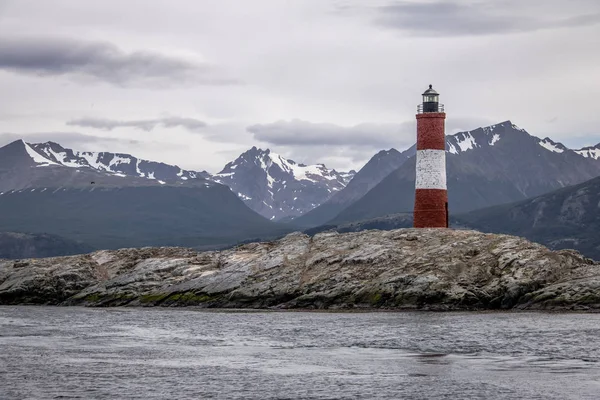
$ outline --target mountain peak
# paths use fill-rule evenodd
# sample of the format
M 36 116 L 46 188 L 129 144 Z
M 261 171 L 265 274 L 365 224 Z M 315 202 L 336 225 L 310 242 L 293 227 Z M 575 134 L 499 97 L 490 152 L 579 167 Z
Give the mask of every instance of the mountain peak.
M 377 158 L 386 157 L 391 155 L 395 155 L 396 156 L 400 154 L 400 152 L 394 148 L 390 148 L 389 150 L 382 150 L 377 153 L 373 156 L 373 158 Z
M 276 219 L 301 215 L 327 200 L 335 193 L 343 189 L 354 176 L 355 172 L 339 172 L 334 169 L 329 169 L 323 164 L 316 164 L 308 165 L 296 162 L 268 149 L 264 150 L 254 146 L 229 163 L 214 177 L 215 181 L 227 185 L 252 209 L 269 219 Z
M 522 141 L 530 142 L 534 141 L 545 149 L 556 153 L 560 153 L 569 150 L 566 146 L 549 138 L 540 139 L 528 133 L 525 129 L 521 128 L 509 120 L 493 125 L 482 127 L 469 131 L 461 132 L 451 135 L 446 136 L 446 140 L 447 144 L 446 148 L 448 153 L 457 154 L 478 148 L 483 148 L 496 145 L 496 143 L 505 141 L 505 138 L 509 138 L 509 142 Z
M 30 144 L 21 139 L 19 139 L 8 144 L 0 149 L 0 165 L 11 168 L 18 167 L 45 167 L 53 165 L 60 165 L 45 157 L 34 149 Z

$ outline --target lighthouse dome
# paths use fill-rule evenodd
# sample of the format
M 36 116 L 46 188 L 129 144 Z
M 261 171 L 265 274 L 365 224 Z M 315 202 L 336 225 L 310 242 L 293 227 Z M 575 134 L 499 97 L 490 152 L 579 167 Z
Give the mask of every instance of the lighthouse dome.
M 439 93 L 435 90 L 433 89 L 431 84 L 430 84 L 428 89 L 423 93 L 423 96 L 433 95 L 435 96 L 439 96 Z

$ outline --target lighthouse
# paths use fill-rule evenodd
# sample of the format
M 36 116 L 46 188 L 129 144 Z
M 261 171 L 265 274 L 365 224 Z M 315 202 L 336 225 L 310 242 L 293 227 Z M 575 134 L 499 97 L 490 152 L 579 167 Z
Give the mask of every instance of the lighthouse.
M 448 228 L 448 201 L 446 177 L 445 130 L 445 120 L 444 105 L 439 103 L 439 94 L 430 86 L 422 95 L 423 101 L 417 108 L 417 142 L 415 199 L 414 214 L 414 228 Z

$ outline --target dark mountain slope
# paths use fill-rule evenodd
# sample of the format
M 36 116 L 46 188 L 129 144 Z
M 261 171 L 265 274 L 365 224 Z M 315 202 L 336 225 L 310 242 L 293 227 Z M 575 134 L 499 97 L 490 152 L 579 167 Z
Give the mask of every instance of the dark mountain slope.
M 69 239 L 85 242 L 98 249 L 147 246 L 196 246 L 232 244 L 247 238 L 265 237 L 286 231 L 252 211 L 225 186 L 215 184 L 207 187 L 186 187 L 164 186 L 68 188 L 53 188 L 33 190 L 11 191 L 0 195 L 0 231 L 45 232 L 62 236 Z
M 295 224 L 301 226 L 314 226 L 325 223 L 333 218 L 351 204 L 359 199 L 367 193 L 387 176 L 403 164 L 415 152 L 410 149 L 402 153 L 393 148 L 387 151 L 382 150 L 370 159 L 368 163 L 362 168 L 356 174 L 344 189 L 334 195 L 327 201 L 304 215 L 293 220 Z
M 470 227 L 487 232 L 512 234 L 525 237 L 554 249 L 574 248 L 589 257 L 600 260 L 600 176 L 578 185 L 564 188 L 525 201 L 478 210 L 457 216 L 456 221 Z

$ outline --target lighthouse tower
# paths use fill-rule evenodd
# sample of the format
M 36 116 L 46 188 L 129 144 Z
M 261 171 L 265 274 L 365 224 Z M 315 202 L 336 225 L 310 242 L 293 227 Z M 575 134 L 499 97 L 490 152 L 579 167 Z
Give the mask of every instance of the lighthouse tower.
M 430 86 L 423 94 L 423 102 L 417 107 L 417 145 L 416 168 L 416 188 L 414 212 L 414 228 L 448 228 L 448 201 L 446 181 L 445 128 L 445 120 L 444 105 L 439 103 L 439 94 Z

